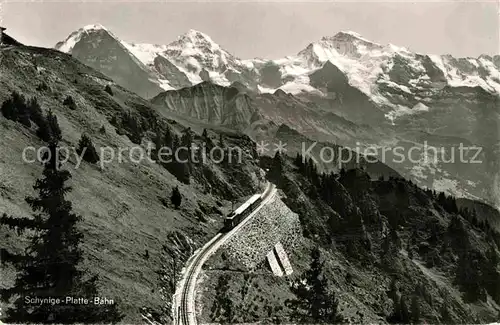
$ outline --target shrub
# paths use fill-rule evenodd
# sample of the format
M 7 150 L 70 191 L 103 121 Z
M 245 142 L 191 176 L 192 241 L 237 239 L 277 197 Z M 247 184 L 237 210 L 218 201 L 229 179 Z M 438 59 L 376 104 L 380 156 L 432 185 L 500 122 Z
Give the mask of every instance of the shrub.
M 37 91 L 45 91 L 49 90 L 49 89 L 48 85 L 44 82 L 41 82 L 36 88 Z
M 114 95 L 111 87 L 109 86 L 111 85 L 107 85 L 105 86 L 105 90 L 109 95 L 113 96 Z
M 77 107 L 75 102 L 73 98 L 71 96 L 67 96 L 63 102 L 63 104 L 72 110 L 76 110 Z

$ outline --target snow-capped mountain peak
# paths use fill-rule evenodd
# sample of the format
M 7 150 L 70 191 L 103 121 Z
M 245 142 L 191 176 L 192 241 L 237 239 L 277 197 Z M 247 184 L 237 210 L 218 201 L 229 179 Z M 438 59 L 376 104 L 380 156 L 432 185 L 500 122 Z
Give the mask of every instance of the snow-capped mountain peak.
M 372 45 L 381 46 L 380 44 L 376 43 L 365 38 L 360 34 L 356 32 L 352 31 L 341 31 L 339 32 L 333 36 L 328 37 L 328 36 L 322 38 L 321 41 L 340 42 L 349 42 L 353 43 L 360 42 L 368 45 Z
M 82 28 L 84 30 L 88 32 L 91 31 L 100 30 L 104 30 L 109 32 L 109 30 L 102 25 L 100 24 L 90 24 L 92 25 L 87 25 Z
M 212 61 L 214 61 L 216 67 L 221 64 L 227 64 L 227 61 L 232 59 L 232 55 L 221 47 L 220 45 L 213 41 L 211 37 L 199 31 L 191 29 L 184 34 L 179 36 L 176 41 L 171 43 L 166 46 L 167 49 L 165 53 L 171 57 L 195 57 L 206 62 L 210 66 Z M 210 67 L 208 67 L 209 71 Z
M 193 29 L 191 29 L 184 34 L 179 36 L 177 40 L 170 45 L 183 45 L 190 44 L 196 46 L 206 47 L 211 49 L 212 51 L 220 49 L 220 46 L 211 39 L 211 37 L 204 33 Z
M 100 24 L 90 24 L 78 29 L 72 33 L 63 41 L 59 42 L 55 45 L 55 49 L 65 53 L 71 53 L 75 45 L 86 35 L 87 35 L 99 32 L 104 32 L 116 39 L 118 39 L 106 28 Z
M 117 39 L 110 31 L 100 24 L 85 26 L 74 32 L 64 41 L 57 44 L 55 49 L 75 55 L 82 48 L 89 56 L 89 60 L 94 60 L 99 49 L 109 48 L 98 55 L 100 61 L 111 60 L 125 53 L 140 69 L 147 72 L 147 82 L 153 81 L 165 90 L 189 86 L 205 81 L 210 81 L 223 86 L 228 86 L 237 81 L 256 91 L 273 93 L 278 88 L 293 94 L 322 92 L 311 85 L 309 76 L 330 61 L 346 77 L 350 85 L 359 89 L 378 104 L 395 109 L 401 107 L 402 103 L 394 104 L 393 96 L 404 94 L 414 95 L 420 101 L 428 100 L 427 95 L 420 97 L 415 95 L 441 89 L 446 85 L 457 87 L 461 86 L 472 87 L 478 86 L 492 93 L 500 94 L 500 57 L 483 56 L 479 58 L 454 58 L 450 56 L 428 55 L 417 53 L 402 47 L 391 44 L 382 45 L 368 39 L 353 31 L 341 31 L 331 36 L 325 36 L 310 44 L 296 55 L 275 60 L 263 59 L 240 60 L 227 51 L 206 34 L 192 28 L 167 45 L 157 45 L 125 42 Z M 407 107 L 407 111 L 413 111 L 416 102 Z M 127 65 L 120 63 L 120 68 Z M 125 73 L 118 68 L 120 74 Z

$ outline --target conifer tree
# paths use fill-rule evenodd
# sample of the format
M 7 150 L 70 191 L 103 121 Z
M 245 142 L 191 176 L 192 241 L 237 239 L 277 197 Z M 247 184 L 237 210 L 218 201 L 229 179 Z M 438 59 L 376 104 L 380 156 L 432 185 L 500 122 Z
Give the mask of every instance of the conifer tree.
M 153 139 L 153 144 L 155 145 L 155 149 L 152 152 L 152 158 L 156 160 L 159 160 L 159 152 L 164 145 L 163 138 L 160 132 L 161 131 L 157 131 L 155 136 Z M 162 156 L 162 160 L 164 159 Z
M 411 306 L 411 318 L 413 322 L 418 323 L 420 319 L 420 306 L 417 295 L 413 295 L 412 297 Z
M 283 168 L 283 159 L 279 151 L 277 151 L 272 161 L 272 165 L 269 172 L 270 174 L 271 179 L 275 181 L 278 185 L 279 184 L 282 176 Z
M 77 150 L 76 150 L 79 155 L 83 155 L 83 159 L 88 162 L 93 164 L 97 163 L 100 159 L 98 154 L 90 137 L 85 134 L 83 134 L 80 139 L 79 142 Z
M 32 97 L 27 103 L 28 109 L 30 113 L 30 117 L 33 122 L 38 125 L 40 125 L 40 123 L 43 123 L 44 118 L 42 109 L 41 108 L 36 97 Z
M 440 310 L 440 321 L 444 324 L 449 324 L 453 323 L 453 318 L 451 315 L 448 304 L 448 301 L 445 301 L 441 307 Z
M 188 161 L 184 164 L 187 164 L 189 168 L 187 170 L 188 174 L 190 172 L 190 168 L 192 157 L 192 149 L 193 139 L 190 128 L 188 128 L 188 129 L 184 131 L 184 133 L 181 138 L 181 146 L 185 148 L 186 148 L 186 150 L 182 150 L 181 153 L 181 159 L 184 161 Z
M 204 129 L 202 134 L 203 140 L 205 143 L 207 148 L 210 150 L 215 146 L 214 143 L 214 142 L 210 136 L 209 135 L 207 129 Z
M 180 206 L 182 201 L 182 196 L 179 190 L 178 186 L 177 186 L 173 188 L 171 197 L 171 201 L 172 203 L 175 207 L 177 210 Z
M 30 118 L 30 113 L 26 103 L 25 97 L 14 91 L 12 93 L 10 98 L 3 102 L 0 109 L 4 117 L 11 120 L 18 122 L 28 127 L 32 126 L 31 125 Z
M 294 284 L 292 291 L 295 295 L 297 299 L 286 302 L 297 312 L 294 316 L 297 320 L 302 322 L 325 323 L 337 323 L 343 320 L 337 312 L 338 303 L 334 294 L 328 291 L 329 284 L 327 279 L 324 274 L 324 264 L 321 260 L 321 255 L 318 248 L 314 247 L 311 252 L 311 261 L 309 270 L 306 271 L 304 277 Z
M 80 246 L 83 236 L 77 228 L 77 223 L 82 219 L 72 211 L 72 203 L 66 200 L 66 196 L 71 189 L 65 183 L 70 179 L 71 175 L 68 171 L 59 169 L 56 157 L 57 144 L 50 144 L 51 159 L 46 162 L 42 177 L 36 181 L 34 189 L 38 191 L 38 197 L 28 197 L 26 200 L 35 213 L 32 218 L 25 217 L 17 218 L 5 215 L 0 218 L 0 223 L 15 229 L 20 233 L 26 230 L 32 230 L 31 240 L 24 255 L 13 255 L 2 248 L 2 262 L 12 262 L 18 271 L 14 287 L 0 290 L 2 300 L 17 298 L 13 303 L 13 307 L 7 310 L 5 321 L 16 323 L 76 323 L 119 322 L 123 316 L 119 313 L 116 304 L 108 305 L 80 304 L 28 304 L 23 297 L 28 296 L 40 298 L 59 298 L 64 301 L 65 297 L 87 298 L 91 300 L 98 295 L 97 286 L 97 276 L 89 274 L 86 270 L 82 270 L 81 265 L 83 258 Z
M 400 308 L 401 322 L 405 324 L 411 323 L 410 322 L 410 317 L 411 317 L 406 300 L 404 296 L 401 296 L 400 303 Z
M 62 138 L 62 133 L 58 123 L 57 117 L 53 114 L 51 110 L 49 110 L 44 118 L 40 118 L 38 125 L 39 126 L 36 132 L 37 136 L 44 141 L 49 142 L 59 142 Z
M 164 145 L 168 147 L 173 151 L 176 149 L 177 145 L 177 143 L 175 143 L 174 138 L 176 138 L 176 135 L 172 133 L 172 132 L 169 127 L 167 129 L 164 136 L 164 142 L 163 140 Z

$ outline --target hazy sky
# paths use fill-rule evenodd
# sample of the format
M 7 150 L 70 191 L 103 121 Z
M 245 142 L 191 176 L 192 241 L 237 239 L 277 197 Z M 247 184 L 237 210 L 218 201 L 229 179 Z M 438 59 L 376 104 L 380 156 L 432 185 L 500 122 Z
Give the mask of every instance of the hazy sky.
M 73 31 L 85 25 L 99 23 L 105 26 L 123 40 L 141 43 L 167 44 L 190 29 L 199 30 L 211 36 L 213 40 L 235 55 L 244 58 L 262 57 L 273 58 L 296 54 L 310 43 L 324 36 L 331 36 L 342 30 L 354 30 L 369 39 L 383 44 L 390 43 L 407 47 L 415 51 L 432 54 L 452 54 L 456 56 L 477 56 L 482 53 L 499 55 L 499 6 L 496 0 L 485 2 L 446 1 L 435 2 L 324 2 L 277 2 L 188 2 L 120 1 L 42 2 L 5 1 L 0 12 L 1 24 L 8 28 L 7 32 L 22 42 L 28 44 L 49 47 L 64 39 Z

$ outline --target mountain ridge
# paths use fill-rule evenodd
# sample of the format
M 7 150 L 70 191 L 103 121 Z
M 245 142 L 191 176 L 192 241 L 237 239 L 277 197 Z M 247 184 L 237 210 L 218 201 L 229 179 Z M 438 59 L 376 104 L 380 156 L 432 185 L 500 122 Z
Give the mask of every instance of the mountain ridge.
M 423 84 L 425 79 L 433 79 L 426 75 L 427 70 L 441 71 L 446 83 L 452 86 L 480 86 L 491 92 L 500 93 L 500 56 L 481 55 L 477 58 L 455 58 L 449 55 L 430 55 L 412 52 L 405 48 L 391 44 L 383 45 L 366 39 L 356 32 L 342 31 L 332 36 L 324 36 L 319 40 L 311 43 L 297 54 L 278 59 L 240 59 L 224 49 L 205 33 L 192 29 L 165 45 L 158 45 L 120 41 L 134 57 L 154 72 L 158 72 L 153 63 L 158 56 L 167 59 L 189 78 L 190 84 L 186 82 L 171 84 L 168 78 L 157 77 L 156 81 L 164 90 L 177 89 L 183 86 L 193 85 L 207 79 L 224 86 L 228 86 L 233 82 L 238 81 L 259 92 L 273 92 L 278 88 L 291 93 L 311 92 L 317 90 L 308 83 L 308 76 L 328 61 L 334 64 L 347 75 L 350 83 L 368 95 L 375 101 L 381 104 L 391 106 L 391 102 L 377 91 L 379 82 L 391 82 L 392 86 L 400 89 L 417 88 Z M 64 41 L 57 44 L 55 48 L 65 52 L 71 52 L 75 42 L 79 41 L 77 37 L 70 37 L 75 34 L 80 35 L 84 32 L 88 34 L 104 30 L 119 39 L 101 24 L 86 26 L 73 33 Z M 409 73 L 413 72 L 415 78 L 406 81 L 414 80 L 414 84 L 401 84 L 386 76 L 389 71 L 402 60 Z M 262 80 L 258 80 L 256 85 L 250 78 L 262 79 L 263 68 L 271 65 L 277 66 L 280 81 L 271 85 L 262 84 Z M 199 75 L 205 70 L 206 79 Z M 177 78 L 174 73 L 173 79 Z

